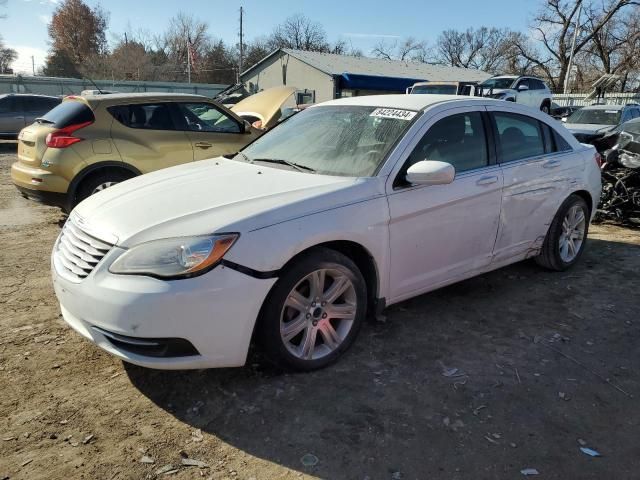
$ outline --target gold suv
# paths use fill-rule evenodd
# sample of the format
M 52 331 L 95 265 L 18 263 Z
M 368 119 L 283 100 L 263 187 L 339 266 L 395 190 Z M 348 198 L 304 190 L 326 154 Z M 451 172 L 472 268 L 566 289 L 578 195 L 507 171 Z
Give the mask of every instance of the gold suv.
M 18 161 L 12 165 L 11 174 L 13 183 L 24 196 L 70 211 L 79 202 L 96 192 L 132 177 L 159 169 L 184 163 L 229 154 L 233 154 L 262 134 L 263 130 L 254 127 L 240 116 L 205 97 L 196 95 L 151 93 L 67 96 L 62 103 L 21 131 L 18 137 Z M 291 88 L 278 88 L 255 95 L 257 102 L 247 105 L 253 97 L 243 100 L 242 110 L 260 114 L 260 107 L 268 106 L 267 113 L 258 117 L 266 127 L 295 89 Z

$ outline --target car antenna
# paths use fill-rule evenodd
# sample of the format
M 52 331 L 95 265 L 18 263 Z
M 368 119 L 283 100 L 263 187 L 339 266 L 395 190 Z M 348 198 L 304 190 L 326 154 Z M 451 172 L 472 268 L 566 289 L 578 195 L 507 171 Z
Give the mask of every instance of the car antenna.
M 84 79 L 90 81 L 93 86 L 98 90 L 101 95 L 105 93 L 100 89 L 100 88 L 92 79 L 88 77 L 84 77 Z

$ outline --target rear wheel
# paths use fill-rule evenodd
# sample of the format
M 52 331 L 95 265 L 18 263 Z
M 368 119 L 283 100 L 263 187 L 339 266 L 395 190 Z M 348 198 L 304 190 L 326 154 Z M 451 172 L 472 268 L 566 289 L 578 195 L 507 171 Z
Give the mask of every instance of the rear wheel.
M 82 181 L 78 188 L 75 200 L 74 206 L 90 196 L 128 179 L 133 177 L 132 173 L 120 170 L 106 170 L 108 171 L 101 172 L 91 175 Z
M 365 281 L 357 266 L 345 255 L 329 249 L 317 249 L 302 258 L 286 270 L 274 287 L 264 305 L 259 326 L 259 339 L 269 357 L 279 365 L 303 371 L 313 370 L 329 365 L 347 350 L 356 337 L 366 313 L 367 297 Z
M 583 198 L 574 194 L 567 198 L 559 209 L 550 226 L 540 254 L 536 259 L 538 264 L 551 270 L 562 271 L 576 263 L 583 252 L 588 234 L 590 210 L 587 204 Z

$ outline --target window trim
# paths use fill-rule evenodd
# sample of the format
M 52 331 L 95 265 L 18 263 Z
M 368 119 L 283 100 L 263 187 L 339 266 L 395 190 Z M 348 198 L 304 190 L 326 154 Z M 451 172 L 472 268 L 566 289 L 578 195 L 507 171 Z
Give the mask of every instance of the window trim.
M 138 103 L 136 102 L 111 105 L 106 108 L 114 121 L 126 128 L 134 130 L 156 131 L 175 132 L 182 132 L 178 128 L 178 122 L 176 117 L 176 113 L 173 107 L 174 102 L 168 102 L 150 102 Z M 173 128 L 166 128 L 162 129 L 158 128 L 136 127 L 121 122 L 111 110 L 113 108 L 115 109 L 125 107 L 129 108 L 133 106 L 145 107 L 150 105 L 166 105 L 173 123 Z
M 490 169 L 498 166 L 497 161 L 492 128 L 487 123 L 488 113 L 483 105 L 479 108 L 466 106 L 468 107 L 458 107 L 440 112 L 442 116 L 436 115 L 437 119 L 431 123 L 423 132 L 422 129 L 415 134 L 410 144 L 402 153 L 402 159 L 399 163 L 400 167 L 395 174 L 391 184 L 393 193 L 421 188 L 430 187 L 427 185 L 416 185 L 406 184 L 402 177 L 404 168 L 410 156 L 422 140 L 435 125 L 442 120 L 451 116 L 473 113 L 479 113 L 483 126 L 487 155 L 487 164 L 476 168 L 467 170 L 460 172 L 456 171 L 454 179 L 452 183 L 459 177 L 465 177 L 472 174 L 476 174 L 480 171 L 486 169 Z M 451 110 L 457 110 L 453 113 L 447 113 Z
M 498 164 L 502 166 L 514 164 L 517 162 L 525 161 L 538 160 L 550 154 L 545 152 L 541 154 L 533 155 L 503 162 L 501 158 L 502 154 L 495 114 L 504 114 L 509 115 L 522 116 L 537 122 L 539 131 L 543 142 L 543 152 L 545 149 L 544 138 L 544 134 L 540 124 L 544 123 L 551 128 L 549 125 L 534 117 L 531 117 L 525 114 L 515 112 L 500 110 L 492 110 L 488 112 L 491 118 L 491 122 L 494 130 L 496 151 L 497 160 Z
M 182 119 L 179 123 L 184 132 L 189 133 L 202 134 L 200 133 L 209 134 L 244 134 L 245 132 L 243 123 L 239 122 L 232 116 L 215 104 L 215 103 L 203 101 L 195 101 L 191 102 L 185 101 L 173 102 L 176 109 L 176 114 Z M 209 131 L 203 130 L 191 130 L 182 118 L 184 115 L 181 108 L 186 108 L 186 104 L 204 104 L 213 108 L 223 115 L 234 122 L 238 127 L 238 131 L 236 132 Z

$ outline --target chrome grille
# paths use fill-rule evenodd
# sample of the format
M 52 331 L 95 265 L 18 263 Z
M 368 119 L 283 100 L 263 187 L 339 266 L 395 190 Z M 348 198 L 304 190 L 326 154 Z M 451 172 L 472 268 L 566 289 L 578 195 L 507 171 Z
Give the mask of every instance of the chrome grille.
M 65 273 L 73 279 L 79 281 L 87 277 L 108 251 L 111 249 L 112 245 L 97 239 L 87 234 L 73 224 L 71 220 L 68 220 L 63 228 L 57 243 L 54 259 L 58 268 L 64 270 L 59 273 Z

